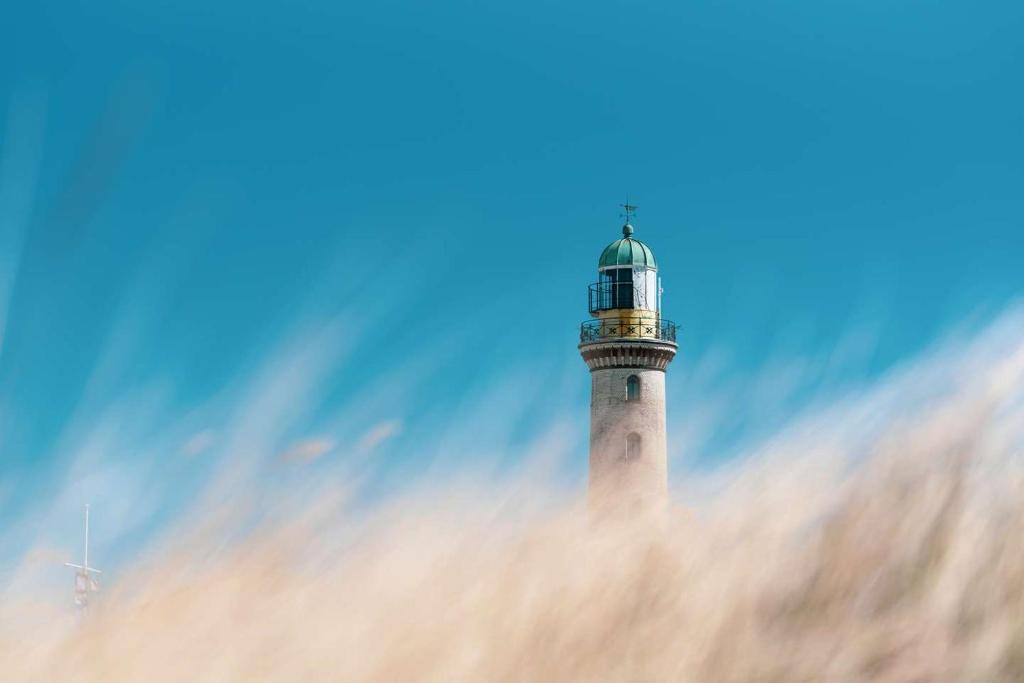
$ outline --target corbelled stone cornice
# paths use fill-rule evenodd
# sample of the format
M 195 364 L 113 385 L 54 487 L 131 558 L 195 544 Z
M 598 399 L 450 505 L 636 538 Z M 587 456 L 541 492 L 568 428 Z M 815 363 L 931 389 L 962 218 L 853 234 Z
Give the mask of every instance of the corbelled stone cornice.
M 676 354 L 677 348 L 675 344 L 657 340 L 618 340 L 579 344 L 580 353 L 591 371 L 609 368 L 639 368 L 665 371 Z

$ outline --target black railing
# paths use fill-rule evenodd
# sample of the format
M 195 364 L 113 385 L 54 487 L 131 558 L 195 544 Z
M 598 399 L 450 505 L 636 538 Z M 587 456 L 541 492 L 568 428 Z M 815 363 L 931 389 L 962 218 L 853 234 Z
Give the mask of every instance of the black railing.
M 589 311 L 593 314 L 599 311 L 624 308 L 629 309 L 634 308 L 634 286 L 632 280 L 623 282 L 600 282 L 589 285 L 588 298 Z
M 675 343 L 677 335 L 677 326 L 672 321 L 651 317 L 638 316 L 589 320 L 581 324 L 580 343 L 594 343 L 619 339 L 651 339 Z

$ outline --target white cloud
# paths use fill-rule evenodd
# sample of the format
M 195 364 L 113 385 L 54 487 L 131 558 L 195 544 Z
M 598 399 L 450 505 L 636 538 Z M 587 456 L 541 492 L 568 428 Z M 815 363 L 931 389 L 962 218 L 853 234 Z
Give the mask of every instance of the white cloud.
M 358 442 L 358 447 L 360 451 L 370 451 L 402 432 L 402 422 L 397 419 L 392 419 L 379 422 L 365 432 Z
M 180 452 L 187 457 L 194 457 L 208 450 L 216 442 L 216 432 L 211 429 L 204 429 L 194 434 L 186 441 Z
M 333 450 L 336 444 L 333 439 L 325 437 L 318 437 L 304 440 L 293 444 L 282 453 L 280 457 L 284 461 L 301 463 L 310 462 L 319 458 Z

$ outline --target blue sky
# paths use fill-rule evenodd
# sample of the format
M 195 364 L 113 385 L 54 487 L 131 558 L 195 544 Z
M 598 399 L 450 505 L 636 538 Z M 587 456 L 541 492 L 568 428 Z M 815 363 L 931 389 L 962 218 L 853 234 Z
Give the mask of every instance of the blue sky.
M 869 382 L 956 328 L 980 326 L 1024 291 L 1024 6 L 1014 2 L 781 2 L 485 3 L 179 2 L 22 3 L 6 11 L 0 34 L 0 518 L 29 520 L 3 542 L 21 546 L 47 524 L 64 533 L 87 498 L 124 518 L 151 519 L 212 474 L 200 451 L 244 453 L 254 463 L 368 457 L 379 472 L 374 490 L 387 490 L 414 472 L 456 470 L 477 461 L 513 462 L 541 442 L 569 454 L 568 480 L 578 481 L 584 470 L 589 377 L 574 348 L 598 254 L 619 232 L 618 205 L 627 198 L 641 206 L 635 228 L 658 256 L 665 288 L 664 312 L 682 326 L 681 351 L 668 377 L 677 471 L 727 458 L 742 435 L 772 428 L 812 397 Z M 145 531 L 122 520 L 106 539 Z

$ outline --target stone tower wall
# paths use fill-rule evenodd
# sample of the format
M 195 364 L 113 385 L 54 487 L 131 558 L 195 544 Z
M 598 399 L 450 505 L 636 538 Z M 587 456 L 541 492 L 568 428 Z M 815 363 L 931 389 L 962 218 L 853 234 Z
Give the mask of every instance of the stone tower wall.
M 675 353 L 675 346 L 657 342 L 619 342 L 580 347 L 584 357 L 591 369 L 590 496 L 593 503 L 632 506 L 664 503 L 667 493 L 667 459 L 665 369 Z M 631 375 L 639 379 L 639 396 L 633 400 L 627 400 L 627 382 Z

